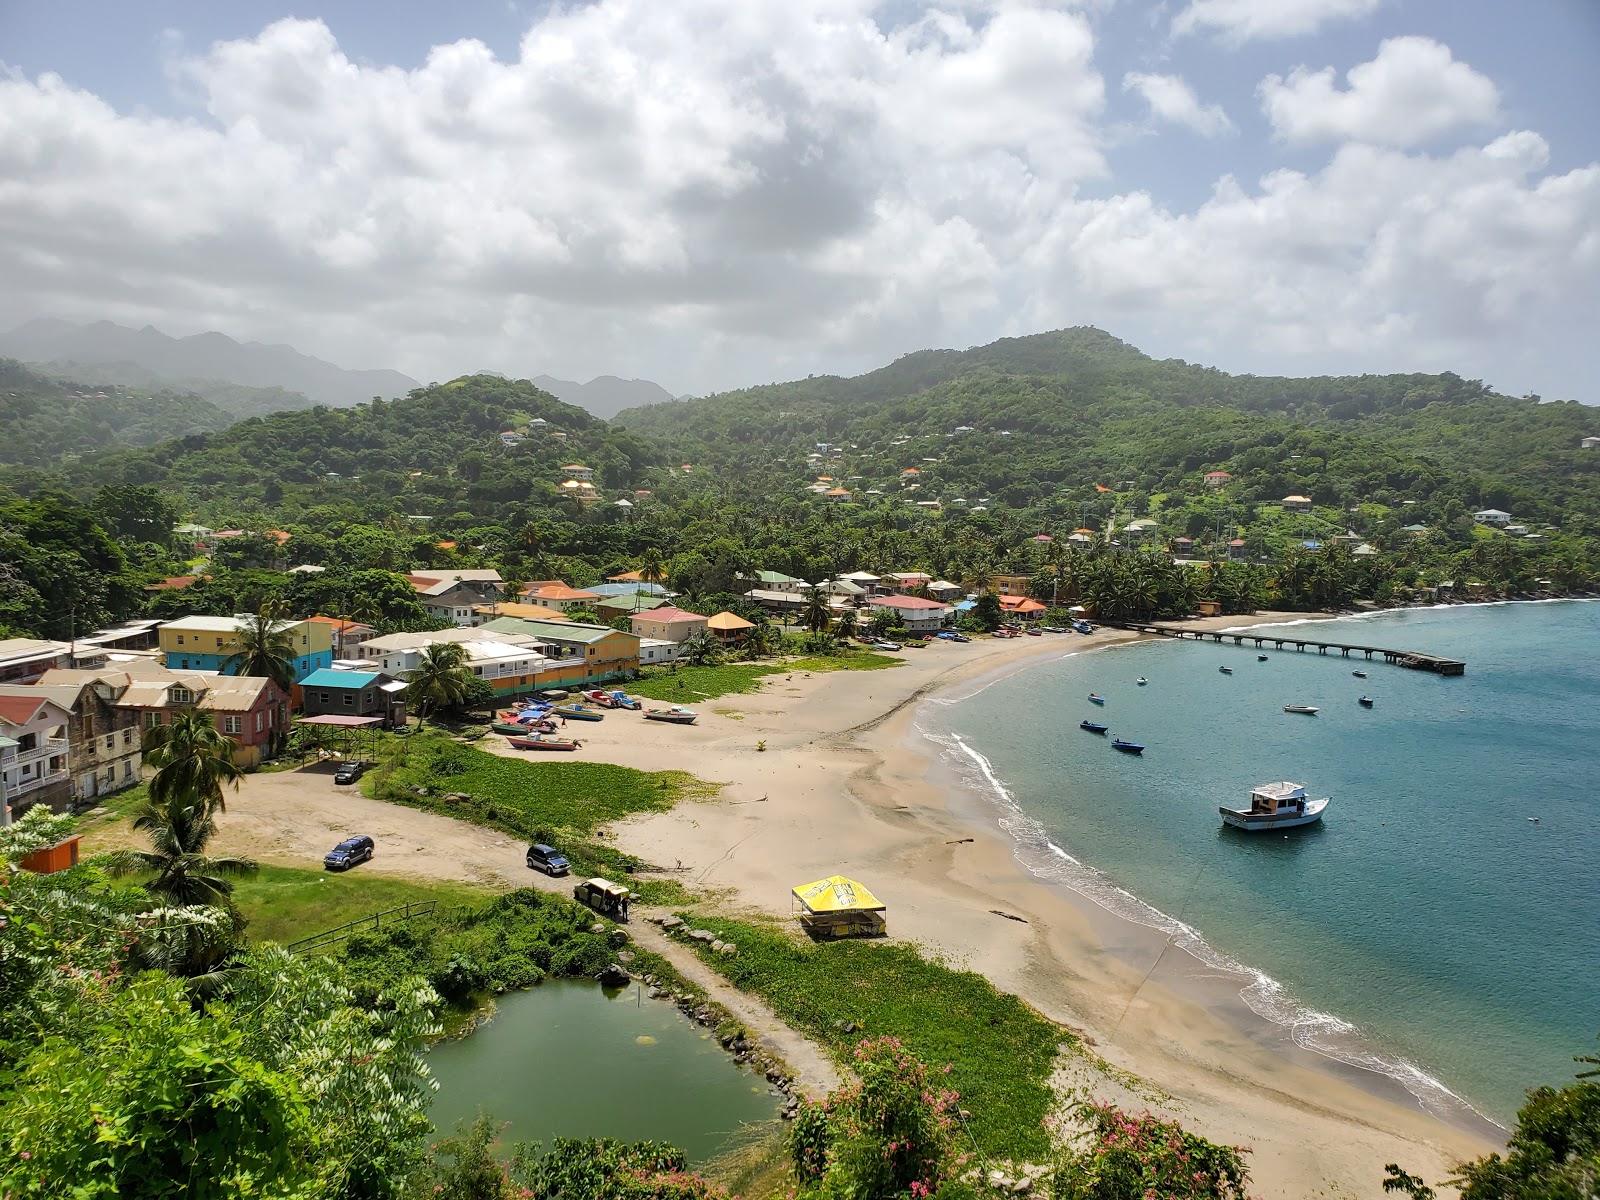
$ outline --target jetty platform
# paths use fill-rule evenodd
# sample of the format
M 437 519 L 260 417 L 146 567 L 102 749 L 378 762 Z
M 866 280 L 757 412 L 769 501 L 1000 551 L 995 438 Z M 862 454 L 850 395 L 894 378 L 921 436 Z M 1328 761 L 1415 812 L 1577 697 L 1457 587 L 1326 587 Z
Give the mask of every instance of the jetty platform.
M 1135 632 L 1184 640 L 1228 642 L 1241 647 L 1249 644 L 1258 649 L 1269 644 L 1279 650 L 1292 649 L 1298 652 L 1315 651 L 1323 656 L 1334 650 L 1347 659 L 1352 653 L 1362 654 L 1367 661 L 1381 656 L 1384 661 L 1409 669 L 1425 671 L 1444 676 L 1462 676 L 1466 670 L 1464 661 L 1416 651 L 1329 641 L 1314 636 L 1256 631 L 1216 632 L 1163 624 L 1138 622 L 1105 622 Z

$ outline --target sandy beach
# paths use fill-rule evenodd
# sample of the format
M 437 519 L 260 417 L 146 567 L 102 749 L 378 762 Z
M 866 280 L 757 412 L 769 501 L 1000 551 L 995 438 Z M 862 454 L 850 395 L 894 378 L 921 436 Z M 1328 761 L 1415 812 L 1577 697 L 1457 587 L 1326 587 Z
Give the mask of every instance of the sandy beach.
M 920 701 L 981 686 L 986 677 L 1130 639 L 1109 629 L 1089 637 L 1066 635 L 933 646 L 904 654 L 904 665 L 887 671 L 776 675 L 758 694 L 684 699 L 703 715 L 693 728 L 646 723 L 622 714 L 583 729 L 586 757 L 644 769 L 681 768 L 726 785 L 718 798 L 627 821 L 614 828 L 619 846 L 676 874 L 729 907 L 787 915 L 792 885 L 838 871 L 861 878 L 888 902 L 891 935 L 915 941 L 983 974 L 1086 1038 L 1105 1066 L 1086 1055 L 1071 1066 L 1062 1085 L 1173 1115 L 1211 1139 L 1250 1147 L 1256 1194 L 1274 1197 L 1380 1196 L 1383 1165 L 1396 1160 L 1433 1181 L 1448 1177 L 1452 1163 L 1493 1149 L 1496 1129 L 1486 1122 L 1438 1119 L 1387 1077 L 1334 1062 L 1294 1045 L 1287 1029 L 1258 1020 L 1239 998 L 1240 978 L 1207 967 L 1152 930 L 1121 919 L 1070 891 L 1029 875 L 991 805 L 958 787 L 912 724 Z M 1218 629 L 1305 619 L 1305 613 L 1194 620 L 1189 627 Z

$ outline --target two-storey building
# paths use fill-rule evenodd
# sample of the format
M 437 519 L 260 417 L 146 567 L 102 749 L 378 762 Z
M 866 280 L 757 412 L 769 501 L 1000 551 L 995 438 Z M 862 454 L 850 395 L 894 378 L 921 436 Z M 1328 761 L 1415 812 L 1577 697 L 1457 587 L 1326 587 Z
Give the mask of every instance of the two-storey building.
M 333 715 L 380 718 L 387 729 L 406 724 L 405 682 L 383 671 L 323 669 L 310 674 L 301 684 L 303 713 L 307 716 Z
M 136 784 L 140 778 L 142 739 L 138 715 L 117 705 L 119 688 L 100 679 L 95 672 L 57 668 L 46 672 L 34 685 L 0 685 L 0 696 L 46 696 L 70 714 L 66 733 L 73 802 L 82 806 L 102 796 Z
M 32 689 L 22 689 L 25 694 L 0 696 L 0 748 L 0 824 L 6 824 L 37 803 L 59 812 L 70 811 L 72 804 L 72 783 L 69 771 L 69 745 L 66 732 L 72 715 L 49 697 Z
M 476 608 L 503 598 L 502 580 L 497 570 L 488 569 L 464 569 L 414 572 L 406 576 L 417 594 L 417 598 L 431 617 L 447 621 L 461 628 L 471 627 Z
M 239 632 L 252 618 L 247 615 L 230 616 L 191 616 L 164 623 L 158 631 L 159 646 L 168 670 L 185 671 L 194 670 L 232 674 L 227 662 L 240 651 Z M 292 665 L 297 682 L 313 671 L 331 664 L 333 657 L 333 631 L 329 625 L 308 620 L 283 620 L 275 623 L 273 629 L 288 634 L 293 652 Z

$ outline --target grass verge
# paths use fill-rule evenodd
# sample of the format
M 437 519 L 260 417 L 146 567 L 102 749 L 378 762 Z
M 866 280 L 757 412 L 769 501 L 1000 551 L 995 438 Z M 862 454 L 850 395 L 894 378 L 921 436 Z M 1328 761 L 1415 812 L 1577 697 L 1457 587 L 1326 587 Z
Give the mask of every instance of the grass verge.
M 411 902 L 432 900 L 451 905 L 479 904 L 492 896 L 490 890 L 466 884 L 443 882 L 423 883 L 355 871 L 332 873 L 262 865 L 257 875 L 236 881 L 233 899 L 248 920 L 247 933 L 253 941 L 288 942 L 327 930 L 363 916 Z
M 948 1083 L 960 1093 L 974 1139 L 987 1156 L 1020 1158 L 1048 1154 L 1051 1142 L 1043 1123 L 1055 1103 L 1049 1080 L 1058 1051 L 1075 1037 L 975 972 L 956 970 L 904 943 L 848 941 L 818 945 L 800 941 L 774 926 L 684 913 L 686 919 L 739 946 L 737 956 L 717 955 L 700 943 L 691 943 L 706 963 L 736 986 L 762 997 L 782 1019 L 827 1047 L 842 1062 L 861 1037 L 893 1035 L 933 1068 L 949 1067 Z
M 650 671 L 626 686 L 629 692 L 646 698 L 679 703 L 694 702 L 732 694 L 745 694 L 758 691 L 763 680 L 769 676 L 849 670 L 880 670 L 900 665 L 901 660 L 892 656 L 868 652 L 847 651 L 831 656 L 815 655 L 792 659 L 750 663 L 729 663 Z

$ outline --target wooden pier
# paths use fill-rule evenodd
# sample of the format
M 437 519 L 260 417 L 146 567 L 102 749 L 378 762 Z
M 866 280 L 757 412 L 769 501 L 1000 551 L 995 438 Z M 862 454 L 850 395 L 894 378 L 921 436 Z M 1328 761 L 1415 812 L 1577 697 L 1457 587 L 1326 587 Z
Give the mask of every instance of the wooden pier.
M 1425 671 L 1445 676 L 1462 676 L 1465 670 L 1465 662 L 1421 652 L 1327 641 L 1318 638 L 1257 631 L 1216 632 L 1159 624 L 1135 622 L 1107 622 L 1121 628 L 1136 632 L 1185 640 L 1227 642 L 1242 647 L 1248 643 L 1259 649 L 1268 644 L 1281 651 L 1287 648 L 1301 653 L 1312 649 L 1323 656 L 1334 650 L 1347 659 L 1352 653 L 1362 654 L 1367 661 L 1380 656 L 1387 662 L 1410 669 Z

